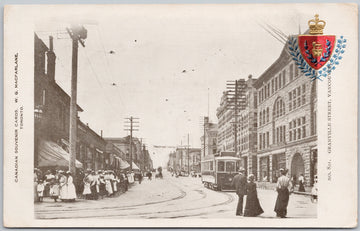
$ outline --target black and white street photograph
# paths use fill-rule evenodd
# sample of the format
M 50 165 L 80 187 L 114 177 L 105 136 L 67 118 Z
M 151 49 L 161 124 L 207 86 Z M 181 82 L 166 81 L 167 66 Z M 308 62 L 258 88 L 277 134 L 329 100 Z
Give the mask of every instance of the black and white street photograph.
M 284 218 L 317 218 L 317 141 L 316 122 L 317 98 L 316 81 L 312 81 L 302 73 L 291 58 L 287 45 L 289 36 L 295 33 L 304 34 L 309 32 L 302 17 L 294 16 L 291 21 L 265 20 L 252 21 L 239 15 L 227 18 L 210 18 L 186 11 L 187 15 L 179 21 L 170 14 L 148 17 L 137 12 L 126 12 L 97 20 L 93 18 L 78 24 L 55 22 L 42 22 L 34 32 L 34 57 L 35 147 L 34 192 L 35 216 L 39 219 L 114 218 L 229 218 L 233 217 Z M 127 22 L 131 15 L 138 22 L 129 26 Z
M 350 87 L 354 70 L 349 69 L 356 60 L 350 61 L 357 41 L 352 24 L 354 6 L 345 4 L 121 4 L 117 5 L 75 5 L 31 6 L 26 13 L 22 7 L 9 7 L 7 17 L 14 22 L 16 15 L 24 14 L 24 18 L 31 18 L 31 26 L 23 27 L 24 36 L 17 38 L 21 47 L 27 47 L 25 52 L 17 51 L 11 57 L 15 72 L 15 90 L 12 94 L 15 114 L 15 154 L 11 159 L 10 178 L 15 186 L 26 188 L 23 199 L 30 202 L 24 206 L 24 213 L 32 213 L 23 225 L 54 227 L 205 227 L 204 222 L 209 222 L 207 227 L 314 227 L 341 224 L 352 226 L 352 210 L 348 206 L 355 185 L 350 184 L 351 167 L 352 137 L 354 126 L 349 124 L 354 118 L 348 110 L 357 110 L 343 98 L 358 92 Z M 336 206 L 343 213 L 338 220 L 326 221 Z M 15 44 L 10 39 L 16 29 L 6 26 L 8 44 Z M 13 214 L 16 209 L 7 202 L 6 208 Z M 340 30 L 344 22 L 349 24 L 348 29 Z

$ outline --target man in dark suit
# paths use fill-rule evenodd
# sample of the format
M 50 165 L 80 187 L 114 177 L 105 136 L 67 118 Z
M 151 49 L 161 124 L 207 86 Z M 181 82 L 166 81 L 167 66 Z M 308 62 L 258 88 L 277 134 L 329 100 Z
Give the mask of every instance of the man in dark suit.
M 239 198 L 237 207 L 236 211 L 236 215 L 238 216 L 242 216 L 243 214 L 243 199 L 245 194 L 246 196 L 246 188 L 247 180 L 245 174 L 245 169 L 241 167 L 239 169 L 239 174 L 235 176 L 232 182 L 232 185 L 235 186 L 236 192 Z

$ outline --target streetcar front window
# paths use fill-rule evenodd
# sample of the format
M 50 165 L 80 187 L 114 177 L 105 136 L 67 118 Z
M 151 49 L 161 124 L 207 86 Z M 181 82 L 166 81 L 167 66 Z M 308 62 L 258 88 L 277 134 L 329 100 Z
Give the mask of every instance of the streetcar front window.
M 235 168 L 235 162 L 231 161 L 232 162 L 226 162 L 226 172 L 235 172 L 236 171 Z
M 240 166 L 240 161 L 236 161 L 236 170 L 239 170 L 241 165 Z
M 218 171 L 221 172 L 225 171 L 225 165 L 224 161 L 218 161 Z

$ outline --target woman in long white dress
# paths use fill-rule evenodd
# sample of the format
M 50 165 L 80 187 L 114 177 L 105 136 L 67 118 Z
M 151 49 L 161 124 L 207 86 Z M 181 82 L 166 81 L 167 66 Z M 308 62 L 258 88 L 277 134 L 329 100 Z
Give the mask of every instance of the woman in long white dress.
M 87 171 L 87 173 L 83 180 L 84 186 L 83 195 L 84 195 L 86 199 L 90 199 L 91 193 L 90 184 L 92 180 L 91 176 L 89 171 Z
M 76 193 L 75 186 L 73 183 L 73 178 L 70 172 L 71 171 L 67 171 L 66 176 L 67 174 L 67 191 L 68 189 L 67 195 L 67 199 L 73 201 L 75 201 L 76 197 Z
M 111 177 L 112 178 L 110 173 L 107 170 L 104 177 L 105 182 L 105 186 L 107 193 L 108 196 L 111 196 L 113 193 L 112 187 L 111 183 L 112 185 L 111 179 L 112 181 Z
M 59 198 L 63 201 L 64 201 L 68 199 L 68 193 L 67 180 L 66 176 L 65 176 L 63 171 L 59 171 L 59 183 L 60 193 Z

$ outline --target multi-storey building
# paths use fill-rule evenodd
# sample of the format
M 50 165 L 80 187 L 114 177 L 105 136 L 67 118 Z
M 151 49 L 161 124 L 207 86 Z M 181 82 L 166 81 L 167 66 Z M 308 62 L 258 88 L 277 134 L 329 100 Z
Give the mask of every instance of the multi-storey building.
M 280 57 L 258 78 L 254 85 L 257 90 L 258 109 L 257 107 L 258 125 L 257 133 L 258 139 L 257 161 L 258 169 L 257 175 L 259 180 L 276 182 L 280 168 L 285 168 L 289 170 L 290 175 L 298 178 L 300 174 L 304 174 L 307 184 L 312 184 L 314 177 L 317 171 L 317 143 L 316 126 L 317 90 L 316 81 L 312 81 L 301 73 L 287 52 L 286 46 L 281 53 Z
M 209 120 L 209 117 L 204 117 L 203 132 L 203 134 L 200 139 L 201 141 L 201 156 L 203 157 L 209 155 L 213 155 L 217 153 L 217 124 L 213 123 L 212 124 Z M 205 137 L 205 142 L 204 139 L 204 135 Z
M 220 102 L 220 106 L 217 109 L 217 113 L 216 113 L 218 120 L 217 149 L 218 152 L 225 151 L 236 151 L 235 148 L 237 138 L 235 138 L 235 129 L 237 129 L 238 119 L 239 112 L 245 108 L 245 102 L 243 99 L 246 93 L 246 83 L 244 79 L 238 79 L 237 82 L 237 87 L 236 91 L 237 91 L 236 97 L 232 94 L 234 90 L 229 90 L 224 92 Z M 235 103 L 237 109 L 235 112 Z
M 199 172 L 201 172 L 200 166 L 201 166 L 200 162 L 201 160 L 201 156 L 200 158 L 201 153 L 201 149 L 197 148 L 192 148 L 190 149 L 189 150 L 189 161 L 190 171 Z
M 256 79 L 253 79 L 250 74 L 246 81 L 245 102 L 245 107 L 239 111 L 238 125 L 237 140 L 238 149 L 237 147 L 238 156 L 242 158 L 241 166 L 245 169 L 247 174 L 257 174 L 257 161 L 256 157 L 257 143 L 257 92 L 254 86 Z
M 53 38 L 49 36 L 49 48 L 35 33 L 34 38 L 34 109 L 35 113 L 34 136 L 34 163 L 35 167 L 46 168 L 60 168 L 67 169 L 69 156 L 69 141 L 70 96 L 55 82 L 55 67 L 56 56 L 53 49 Z M 105 151 L 105 141 L 94 131 L 78 119 L 77 122 L 77 131 L 76 168 L 89 168 L 97 170 L 103 168 L 108 157 Z M 84 110 L 78 105 L 76 110 L 80 112 Z
M 176 151 L 169 154 L 169 159 L 168 166 L 177 172 L 184 171 L 186 172 L 191 171 L 200 171 L 200 161 L 201 149 L 199 148 L 186 148 L 180 147 L 182 148 L 177 148 Z
M 146 166 L 150 168 L 151 166 L 152 168 L 152 161 L 150 156 L 148 152 L 144 151 L 144 147 L 142 144 L 141 140 L 135 137 L 132 138 L 131 151 L 130 148 L 130 136 L 125 136 L 127 137 L 117 138 L 105 138 L 106 141 L 112 143 L 124 153 L 125 153 L 125 158 L 128 163 L 133 162 L 132 166 L 134 170 L 135 169 L 146 170 Z M 130 157 L 130 150 L 132 155 L 132 159 Z

